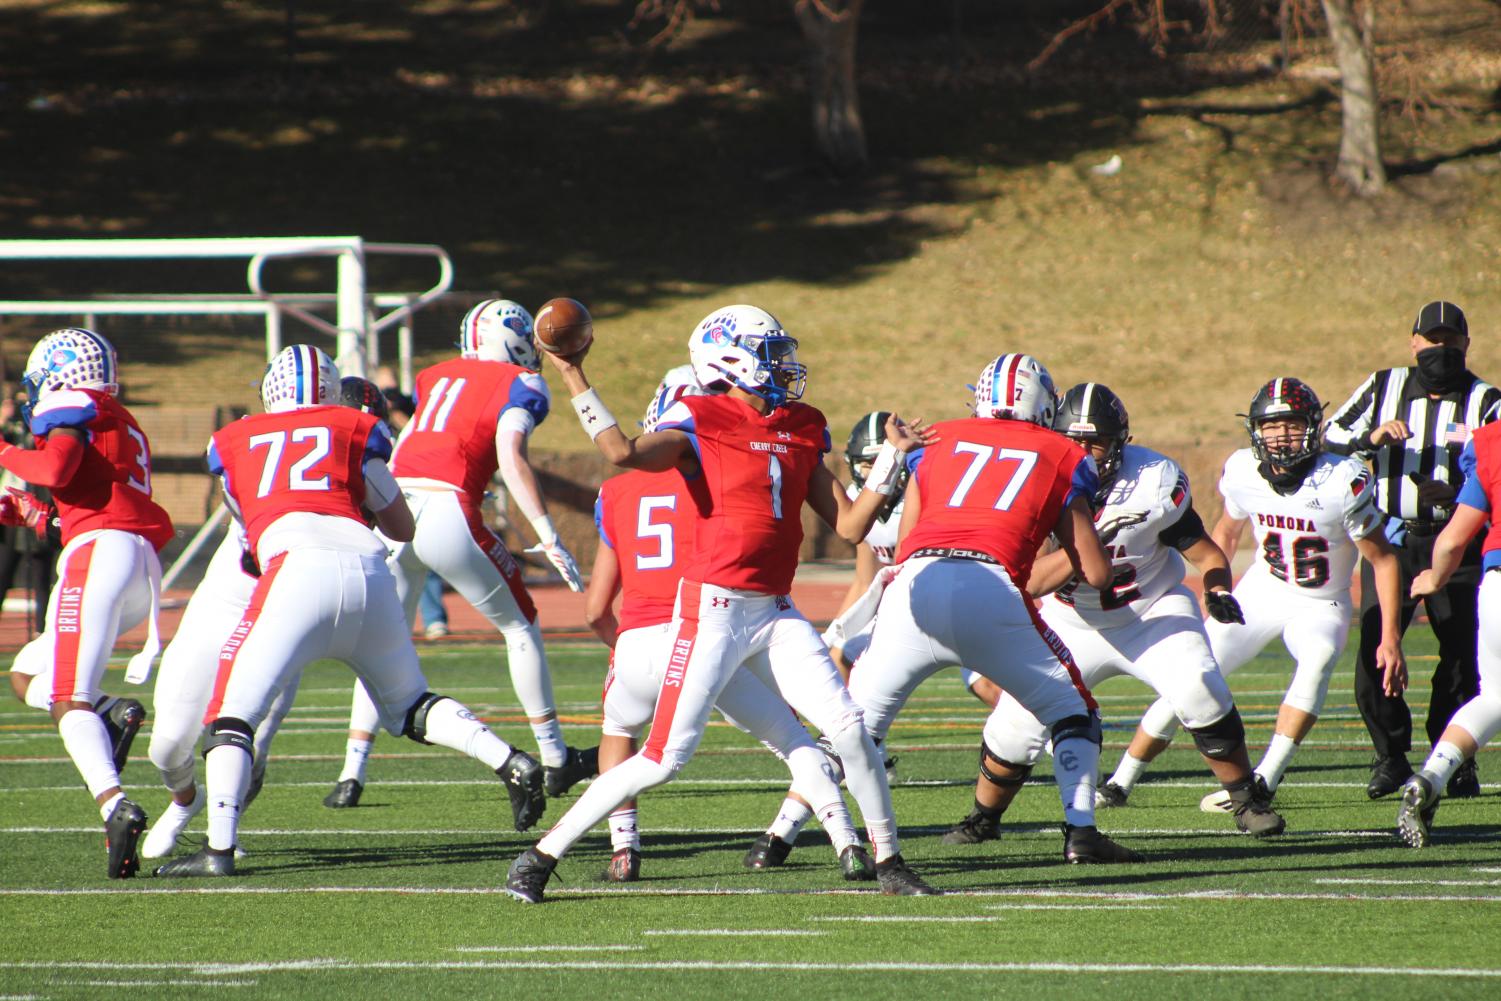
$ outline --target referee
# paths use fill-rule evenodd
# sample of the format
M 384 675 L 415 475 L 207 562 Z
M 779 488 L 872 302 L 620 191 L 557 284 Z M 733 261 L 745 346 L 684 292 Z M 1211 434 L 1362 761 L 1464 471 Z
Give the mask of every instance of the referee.
M 1332 452 L 1357 455 L 1373 462 L 1377 505 L 1388 517 L 1387 534 L 1397 552 L 1403 580 L 1402 629 L 1406 631 L 1418 602 L 1407 596 L 1412 578 L 1431 566 L 1434 541 L 1452 513 L 1457 492 L 1463 481 L 1458 459 L 1474 428 L 1497 419 L 1501 391 L 1468 372 L 1465 361 L 1469 340 L 1466 318 L 1459 307 L 1444 300 L 1423 305 L 1412 328 L 1411 345 L 1416 365 L 1374 372 L 1333 416 L 1326 430 L 1326 445 Z M 1477 694 L 1477 595 L 1480 578 L 1480 548 L 1473 543 L 1447 585 L 1422 600 L 1440 647 L 1426 727 L 1430 743 L 1436 743 L 1454 711 Z M 1367 791 L 1373 800 L 1396 791 L 1413 772 L 1407 757 L 1412 745 L 1412 717 L 1402 695 L 1386 696 L 1374 659 L 1382 628 L 1371 566 L 1362 563 L 1361 634 L 1355 681 L 1355 698 L 1377 753 Z M 1452 797 L 1479 796 L 1479 784 L 1473 758 L 1449 779 L 1447 794 Z

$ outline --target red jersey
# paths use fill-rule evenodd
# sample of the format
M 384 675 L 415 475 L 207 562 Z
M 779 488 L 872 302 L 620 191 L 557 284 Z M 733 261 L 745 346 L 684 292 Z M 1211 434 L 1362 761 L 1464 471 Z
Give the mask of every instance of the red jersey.
M 104 529 L 126 531 L 145 537 L 158 551 L 173 537 L 173 526 L 167 513 L 151 499 L 149 441 L 129 411 L 110 394 L 88 389 L 53 391 L 33 409 L 30 425 L 39 451 L 48 448 L 47 433 L 58 428 L 72 428 L 85 434 L 87 442 L 81 463 L 67 483 L 54 488 L 51 493 L 58 509 L 64 545 L 83 532 Z
M 517 406 L 529 412 L 535 424 L 540 424 L 549 411 L 550 394 L 540 375 L 511 363 L 456 358 L 427 368 L 418 375 L 416 388 L 417 410 L 403 431 L 391 469 L 397 477 L 438 480 L 462 489 L 476 505 L 481 500 L 498 467 L 495 442 L 498 423 L 503 412 Z
M 920 495 L 919 519 L 899 548 L 898 563 L 924 548 L 968 549 L 985 553 L 1005 568 L 1018 588 L 1025 587 L 1038 547 L 1054 529 L 1065 506 L 1076 496 L 1092 498 L 1098 488 L 1098 473 L 1082 446 L 1064 436 L 1026 421 L 968 418 L 934 425 L 937 444 L 914 453 L 907 459 Z
M 1488 570 L 1501 564 L 1501 519 L 1497 518 L 1494 508 L 1497 500 L 1501 498 L 1501 421 L 1477 428 L 1461 453 L 1459 465 L 1466 477 L 1458 494 L 1457 502 L 1490 513 L 1489 527 L 1482 544 L 1482 565 Z
M 601 486 L 595 509 L 595 517 L 601 540 L 616 553 L 622 589 L 619 623 L 620 631 L 670 622 L 685 560 L 693 551 L 697 511 L 682 475 L 675 471 L 656 473 L 633 471 L 607 479 Z
M 799 403 L 789 403 L 762 417 L 749 404 L 726 395 L 686 397 L 671 407 L 659 420 L 657 430 L 679 429 L 691 435 L 703 472 L 686 483 L 697 513 L 695 546 L 682 571 L 685 580 L 778 595 L 789 593 L 802 540 L 801 513 L 812 475 L 831 446 L 826 420 L 818 409 Z
M 257 549 L 262 533 L 281 516 L 296 512 L 346 517 L 365 525 L 360 509 L 365 499 L 364 462 L 370 458 L 388 459 L 393 445 L 383 422 L 357 409 L 340 406 L 316 406 L 281 413 L 252 415 L 234 422 L 214 434 L 207 453 L 210 472 L 223 478 L 226 491 L 238 505 L 252 552 Z

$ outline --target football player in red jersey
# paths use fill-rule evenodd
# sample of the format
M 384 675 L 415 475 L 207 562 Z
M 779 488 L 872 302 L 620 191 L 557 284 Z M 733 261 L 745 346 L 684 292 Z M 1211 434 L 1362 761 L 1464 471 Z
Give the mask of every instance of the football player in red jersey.
M 574 559 L 558 538 L 527 456 L 527 437 L 548 415 L 551 397 L 540 375 L 531 314 L 514 301 L 493 298 L 477 305 L 461 320 L 461 357 L 426 368 L 417 377 L 417 410 L 402 432 L 391 466 L 416 520 L 415 538 L 393 546 L 392 566 L 409 625 L 414 619 L 421 587 L 430 567 L 502 632 L 511 681 L 536 738 L 548 795 L 559 796 L 595 771 L 594 753 L 568 747 L 560 729 L 535 606 L 522 580 L 521 569 L 498 536 L 485 524 L 480 506 L 496 470 L 538 536 L 540 549 L 575 592 L 583 587 Z M 324 804 L 336 808 L 357 805 L 365 780 L 365 768 L 377 723 L 377 709 L 362 688 L 356 687 L 345 765 Z
M 591 627 L 613 651 L 603 699 L 604 718 L 600 747 L 601 771 L 607 771 L 636 753 L 636 739 L 653 717 L 673 636 L 671 624 L 683 563 L 693 549 L 696 515 L 688 484 L 677 471 L 651 472 L 635 470 L 607 479 L 600 489 L 595 515 L 601 539 L 586 595 L 586 611 Z M 758 739 L 790 767 L 795 788 L 814 802 L 847 880 L 874 880 L 875 867 L 859 842 L 828 760 L 781 697 L 749 671 L 736 672 L 717 699 L 716 706 L 726 718 Z M 613 855 L 606 878 L 621 882 L 639 879 L 640 845 L 635 801 L 622 803 L 609 816 Z M 663 381 L 650 404 L 642 427 L 649 433 L 680 398 L 706 393 L 697 383 Z M 622 597 L 618 620 L 610 608 L 617 593 Z
M 38 446 L 33 451 L 6 445 L 0 449 L 0 465 L 30 484 L 51 489 L 59 518 L 63 549 L 58 559 L 58 579 L 50 597 L 46 630 L 16 656 L 11 683 L 30 706 L 50 712 L 70 756 L 101 811 L 109 850 L 108 875 L 112 878 L 133 877 L 139 866 L 137 843 L 147 821 L 144 812 L 122 794 L 119 777 L 129 742 L 145 715 L 138 701 L 101 699 L 100 685 L 116 637 L 145 619 L 148 623 L 147 648 L 132 660 L 127 677 L 143 683 L 158 650 L 156 623 L 161 574 L 157 553 L 174 534 L 168 514 L 151 499 L 149 444 L 134 418 L 118 400 L 117 363 L 114 347 L 96 332 L 66 327 L 40 339 L 27 361 L 23 382 L 30 398 L 25 417 Z M 113 736 L 107 718 L 111 701 L 133 710 Z M 9 497 L 0 519 L 17 524 L 26 504 Z
M 697 327 L 690 340 L 690 358 L 700 385 L 723 394 L 684 398 L 662 415 L 656 431 L 627 439 L 579 366 L 587 350 L 569 358 L 548 355 L 561 373 L 581 423 L 608 461 L 627 469 L 679 470 L 688 481 L 697 516 L 694 550 L 684 565 L 673 626 L 674 634 L 649 737 L 641 751 L 597 780 L 549 833 L 512 863 L 505 888 L 521 901 L 540 902 L 557 858 L 620 803 L 671 779 L 695 751 L 714 700 L 741 666 L 755 673 L 824 734 L 840 756 L 874 848 L 882 891 L 894 894 L 934 893 L 901 859 L 883 763 L 821 639 L 788 598 L 802 538 L 800 515 L 804 501 L 851 544 L 863 539 L 899 475 L 898 451 L 920 446 L 925 436 L 893 420 L 890 442 L 858 499 L 852 503 L 821 459 L 832 447 L 822 413 L 800 402 L 807 369 L 796 361 L 797 344 L 765 310 L 739 304 L 714 311 Z
M 912 475 L 905 495 L 898 577 L 884 591 L 870 644 L 851 680 L 851 692 L 877 742 L 919 682 L 943 667 L 960 664 L 989 678 L 1051 730 L 1055 774 L 1065 813 L 1065 858 L 1070 862 L 1139 862 L 1140 856 L 1100 834 L 1094 824 L 1095 774 L 1101 745 L 1101 724 L 1096 705 L 1065 645 L 1041 618 L 1026 588 L 1039 545 L 1056 535 L 1074 573 L 1097 589 L 1112 579 L 1112 564 L 1095 531 L 1091 503 L 1100 486 L 1095 463 L 1080 445 L 1050 429 L 1058 402 L 1048 370 L 1027 354 L 1007 354 L 992 360 L 977 381 L 974 418 L 938 423 L 933 431 L 943 440 L 908 457 Z M 1025 743 L 1017 736 L 1014 746 L 986 752 L 981 761 L 982 774 L 1003 786 L 1020 785 L 1030 770 Z
M 399 604 L 384 545 L 366 525 L 366 510 L 389 539 L 410 539 L 414 529 L 411 512 L 385 462 L 391 451 L 390 435 L 376 416 L 338 404 L 339 380 L 331 358 L 315 348 L 294 344 L 274 358 L 261 385 L 266 413 L 237 420 L 214 434 L 208 450 L 209 470 L 222 478 L 227 501 L 243 525 L 260 574 L 244 615 L 220 651 L 218 671 L 205 715 L 204 757 L 208 796 L 208 846 L 156 869 L 159 876 L 232 876 L 239 815 L 250 777 L 255 733 L 275 697 L 310 662 L 327 656 L 351 665 L 375 700 L 382 725 L 391 733 L 458 750 L 494 769 L 507 787 L 517 830 L 526 830 L 540 817 L 544 804 L 541 769 L 533 759 L 499 739 L 461 703 L 428 690 Z

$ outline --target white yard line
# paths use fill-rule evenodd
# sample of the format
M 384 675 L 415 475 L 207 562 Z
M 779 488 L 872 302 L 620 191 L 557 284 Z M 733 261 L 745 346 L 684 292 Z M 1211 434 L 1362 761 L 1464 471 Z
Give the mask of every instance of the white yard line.
M 827 932 L 812 930 L 780 929 L 646 929 L 640 933 L 645 936 L 712 937 L 803 937 L 828 935 Z
M 629 952 L 644 951 L 645 947 L 638 945 L 559 945 L 519 946 L 461 946 L 451 947 L 449 951 L 461 953 L 540 953 L 544 954 L 598 952 Z

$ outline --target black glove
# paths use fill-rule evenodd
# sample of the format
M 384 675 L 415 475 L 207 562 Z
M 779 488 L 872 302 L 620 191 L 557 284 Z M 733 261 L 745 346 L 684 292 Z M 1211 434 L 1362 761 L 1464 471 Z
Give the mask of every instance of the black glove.
M 1205 591 L 1205 605 L 1210 615 L 1218 622 L 1244 624 L 1245 620 L 1237 599 L 1227 591 L 1212 591 Z

